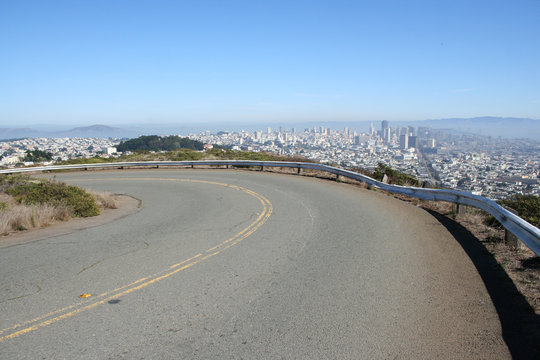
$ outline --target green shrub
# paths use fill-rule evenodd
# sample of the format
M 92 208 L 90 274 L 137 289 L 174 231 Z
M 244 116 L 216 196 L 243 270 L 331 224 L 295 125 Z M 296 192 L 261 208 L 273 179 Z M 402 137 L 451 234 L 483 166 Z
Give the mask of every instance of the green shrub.
M 515 210 L 520 217 L 535 226 L 540 228 L 540 197 L 533 195 L 516 195 L 511 198 L 500 200 L 497 202 L 504 207 Z M 494 217 L 490 215 L 485 220 L 486 225 L 494 227 L 500 227 L 502 226 Z
M 379 163 L 378 166 L 373 173 L 373 178 L 382 181 L 384 175 L 387 175 L 390 184 L 409 186 L 421 186 L 419 180 L 412 176 L 399 171 L 393 169 L 388 166 L 383 164 L 384 163 Z
M 4 211 L 8 209 L 8 204 L 5 202 L 0 202 L 0 211 Z
M 4 192 L 8 189 L 15 187 L 19 185 L 28 183 L 30 179 L 31 178 L 27 175 L 0 175 L 0 192 Z
M 69 186 L 63 183 L 48 181 L 40 181 L 31 183 L 21 184 L 6 190 L 6 193 L 11 195 L 20 203 L 29 205 L 36 204 L 49 204 L 56 207 L 61 206 L 65 206 L 73 211 L 74 216 L 83 217 L 87 217 L 99 215 L 100 211 L 93 197 L 82 189 L 74 186 Z

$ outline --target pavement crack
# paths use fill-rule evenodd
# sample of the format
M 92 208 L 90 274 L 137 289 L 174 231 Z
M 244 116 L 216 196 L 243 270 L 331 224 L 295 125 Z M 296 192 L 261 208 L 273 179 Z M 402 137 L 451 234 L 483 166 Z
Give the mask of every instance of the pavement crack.
M 139 251 L 147 250 L 150 246 L 150 245 L 147 241 L 143 242 L 144 246 L 144 248 L 130 251 L 114 256 L 110 257 L 106 257 L 88 266 L 81 269 L 77 274 L 78 275 L 79 275 L 85 271 L 92 268 L 97 265 L 107 260 L 115 259 L 131 254 L 135 253 Z
M 260 214 L 259 212 L 255 212 L 251 214 L 248 219 L 240 221 L 239 223 L 229 226 L 228 231 L 233 232 L 238 228 L 242 226 L 244 226 L 245 223 L 252 220 L 252 219 L 257 218 Z
M 35 285 L 37 289 L 37 291 L 27 294 L 26 294 L 19 296 L 0 301 L 0 303 L 4 303 L 5 302 L 19 299 L 30 296 L 35 295 L 42 291 L 42 289 L 39 285 Z

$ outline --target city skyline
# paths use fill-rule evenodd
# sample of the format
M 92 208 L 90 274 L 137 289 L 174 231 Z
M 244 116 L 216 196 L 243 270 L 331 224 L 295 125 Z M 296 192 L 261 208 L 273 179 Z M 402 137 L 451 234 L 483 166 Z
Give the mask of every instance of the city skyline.
M 193 150 L 184 149 L 179 152 L 185 155 L 185 151 L 204 152 L 216 150 L 230 149 L 234 152 L 241 151 L 309 159 L 326 164 L 332 164 L 348 169 L 361 169 L 371 172 L 382 164 L 412 176 L 411 181 L 417 181 L 417 185 L 428 183 L 446 188 L 458 189 L 493 198 L 504 198 L 517 194 L 540 194 L 538 179 L 540 179 L 538 148 L 540 142 L 526 139 L 496 139 L 479 135 L 459 133 L 442 129 L 437 130 L 427 126 L 391 126 L 386 122 L 377 127 L 371 126 L 368 132 L 360 133 L 349 128 L 336 130 L 321 126 L 303 129 L 293 129 L 282 127 L 261 129 L 254 131 L 221 131 L 215 134 L 208 131 L 186 135 L 189 140 L 199 142 L 197 146 L 185 144 Z M 156 136 L 148 136 L 130 140 L 122 140 L 118 138 L 85 138 L 81 137 L 29 138 L 0 141 L 0 167 L 14 167 L 38 163 L 51 164 L 57 161 L 67 161 L 71 159 L 100 158 L 102 162 L 136 160 L 130 156 L 149 155 L 130 152 L 143 149 L 155 152 L 155 156 L 168 156 L 175 153 L 173 136 L 165 136 L 161 146 L 155 142 Z M 122 148 L 124 141 L 131 144 Z M 174 158 L 179 161 L 177 153 Z
M 2 127 L 42 123 L 79 126 L 93 124 L 122 125 L 134 123 L 181 123 L 216 122 L 287 123 L 309 121 L 399 121 L 486 116 L 540 118 L 540 48 L 535 46 L 540 28 L 537 16 L 540 12 L 540 1 L 522 0 L 513 2 L 424 1 L 371 3 L 359 1 L 231 2 L 205 1 L 198 2 L 98 1 L 90 3 L 65 1 L 39 2 L 5 2 L 0 5 L 0 31 L 7 35 L 0 39 L 4 54 L 0 59 L 0 119 Z
M 252 131 L 264 128 L 281 128 L 288 129 L 295 128 L 299 130 L 320 126 L 338 130 L 346 127 L 356 131 L 364 132 L 369 130 L 371 126 L 379 126 L 385 123 L 392 127 L 408 126 L 419 127 L 429 126 L 438 129 L 452 130 L 457 132 L 490 136 L 495 138 L 516 139 L 526 138 L 540 141 L 540 120 L 521 118 L 510 118 L 481 117 L 477 118 L 459 118 L 413 121 L 362 121 L 340 122 L 336 121 L 318 122 L 294 122 L 286 123 L 282 122 L 250 123 L 246 122 L 224 123 L 219 122 L 211 123 L 132 124 L 120 125 L 116 127 L 100 124 L 92 124 L 87 126 L 42 124 L 37 124 L 26 126 L 0 127 L 0 139 L 48 137 L 94 137 L 103 138 L 110 137 L 129 138 L 145 135 L 191 134 L 200 132 L 239 131 L 243 130 Z

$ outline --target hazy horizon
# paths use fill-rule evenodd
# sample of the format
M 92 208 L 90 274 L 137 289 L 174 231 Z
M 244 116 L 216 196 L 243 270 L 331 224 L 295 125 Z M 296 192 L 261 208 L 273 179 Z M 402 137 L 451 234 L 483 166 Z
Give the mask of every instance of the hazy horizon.
M 367 132 L 373 123 L 374 129 L 380 129 L 382 121 L 311 121 L 309 122 L 292 122 L 288 123 L 280 122 L 254 123 L 243 122 L 173 123 L 144 123 L 120 124 L 116 126 L 112 124 L 93 124 L 78 126 L 71 124 L 31 124 L 27 126 L 11 127 L 0 127 L 0 139 L 28 137 L 135 137 L 142 135 L 165 135 L 178 134 L 182 135 L 193 134 L 208 131 L 215 133 L 222 131 L 229 131 L 234 132 L 243 130 L 252 132 L 258 130 L 266 131 L 268 127 L 274 131 L 281 129 L 288 131 L 294 129 L 298 132 L 303 132 L 305 128 L 321 127 L 330 128 L 334 130 L 342 130 L 347 127 L 352 131 Z M 405 126 L 428 126 L 434 129 L 452 130 L 465 133 L 506 138 L 527 138 L 540 141 L 540 120 L 521 118 L 506 118 L 481 117 L 477 118 L 447 119 L 433 119 L 414 121 L 389 121 L 389 125 L 394 128 Z

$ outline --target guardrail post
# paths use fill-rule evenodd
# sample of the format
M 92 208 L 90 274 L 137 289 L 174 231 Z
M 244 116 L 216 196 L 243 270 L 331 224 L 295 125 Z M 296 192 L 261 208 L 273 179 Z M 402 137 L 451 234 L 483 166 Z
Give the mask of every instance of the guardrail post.
M 229 169 L 229 165 L 227 163 L 226 168 L 227 169 Z
M 335 178 L 336 182 L 338 182 L 340 181 L 340 175 L 338 174 L 336 174 L 336 180 Z
M 260 171 L 264 171 L 264 166 L 261 166 Z
M 457 215 L 464 215 L 466 212 L 466 205 L 457 203 L 459 204 L 456 204 L 456 211 Z
M 505 243 L 509 246 L 513 248 L 517 248 L 518 246 L 518 238 L 512 233 L 505 228 Z M 517 211 L 513 209 L 506 207 L 504 208 L 506 209 L 514 214 L 519 215 Z
M 194 168 L 194 164 L 191 164 L 191 168 L 193 169 Z
M 301 173 L 301 167 L 298 167 L 297 174 L 300 175 Z

